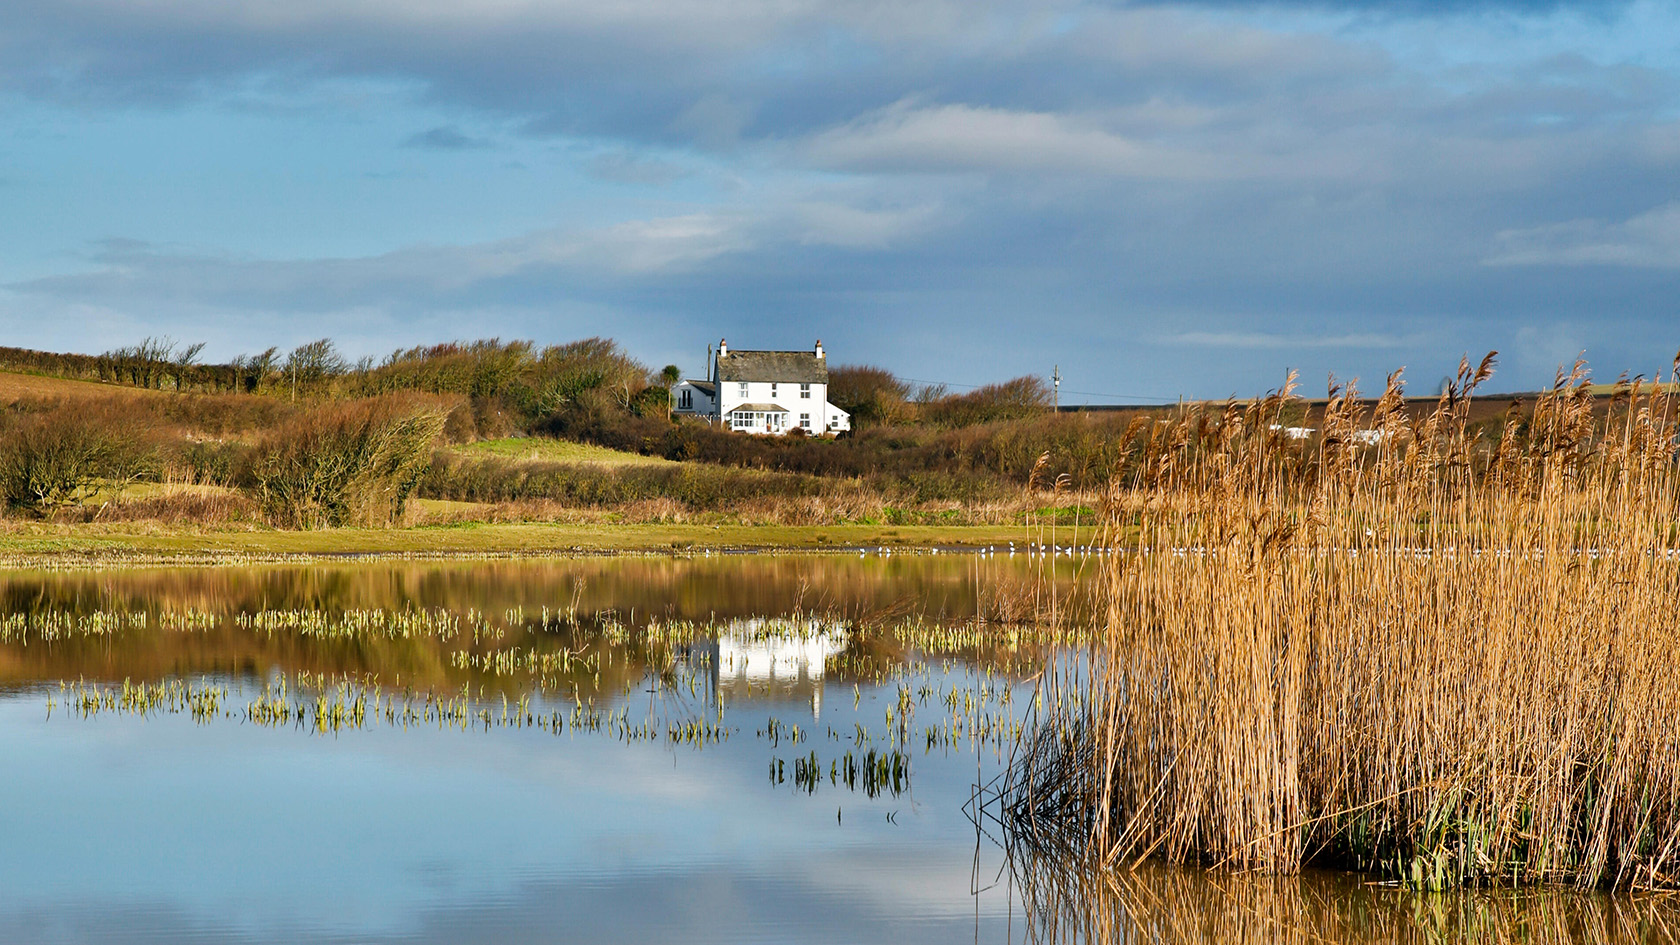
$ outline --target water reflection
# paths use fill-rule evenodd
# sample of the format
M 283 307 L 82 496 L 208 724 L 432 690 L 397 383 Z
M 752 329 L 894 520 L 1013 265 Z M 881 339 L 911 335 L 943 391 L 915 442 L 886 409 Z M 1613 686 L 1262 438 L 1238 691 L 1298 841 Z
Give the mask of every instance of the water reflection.
M 693 650 L 710 669 L 708 694 L 712 700 L 750 698 L 756 690 L 804 697 L 810 700 L 813 721 L 820 720 L 825 677 L 830 660 L 846 651 L 848 636 L 845 627 L 831 620 L 812 618 L 789 623 L 761 617 L 733 621 L 720 627 L 709 640 Z
M 1350 875 L 1310 870 L 1300 876 L 1274 876 L 1143 864 L 1131 869 L 1073 870 L 1066 863 L 1023 855 L 1010 866 L 1027 914 L 1025 940 L 1034 943 L 1155 943 L 1177 945 L 1248 942 L 1316 943 L 1320 945 L 1456 943 L 1545 945 L 1549 943 L 1643 943 L 1680 941 L 1680 900 L 1673 896 L 1614 896 L 1555 888 L 1466 890 L 1449 893 L 1415 893 Z
M 637 630 L 655 623 L 706 623 L 818 614 L 865 624 L 895 614 L 954 624 L 1030 608 L 1054 584 L 1065 597 L 1076 565 L 1063 559 L 1052 582 L 1042 563 L 973 556 L 911 556 L 767 555 L 685 559 L 635 558 L 522 561 L 398 563 L 16 574 L 0 577 L 0 619 L 54 614 L 75 618 L 137 615 L 149 630 L 164 630 L 172 620 L 194 632 L 72 634 L 44 646 L 20 645 L 15 637 L 0 647 L 0 686 L 63 678 L 114 681 L 204 673 L 264 677 L 276 671 L 367 675 L 440 690 L 470 682 L 497 690 L 516 691 L 513 681 L 450 662 L 459 646 L 440 646 L 435 638 L 364 635 L 357 638 L 261 632 L 250 617 L 312 615 L 335 621 L 353 613 L 478 615 L 510 632 L 503 644 L 545 650 L 605 645 L 622 651 L 601 674 L 607 688 L 634 680 L 641 670 L 616 638 L 600 639 L 605 624 Z
M 1334 943 L 1680 941 L 1672 902 L 1545 891 L 1418 895 L 1331 874 L 1273 878 L 1161 867 L 1086 872 L 992 842 L 965 815 L 977 788 L 999 774 L 1033 701 L 1035 668 L 1056 654 L 1057 629 L 998 621 L 1037 607 L 1051 585 L 1033 562 L 974 558 L 758 557 L 356 565 L 9 575 L 0 587 L 0 942 L 687 942 Z M 364 724 L 323 724 L 320 707 L 353 719 L 358 697 Z M 76 693 L 101 693 L 99 711 L 76 710 Z

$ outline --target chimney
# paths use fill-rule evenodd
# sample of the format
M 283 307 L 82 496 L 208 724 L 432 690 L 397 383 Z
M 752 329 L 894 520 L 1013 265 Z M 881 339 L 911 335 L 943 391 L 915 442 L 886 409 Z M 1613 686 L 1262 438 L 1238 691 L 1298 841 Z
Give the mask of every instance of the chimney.
M 718 347 L 718 357 L 721 358 L 727 357 L 728 352 L 726 339 L 720 339 Z
M 816 358 L 821 359 L 825 357 L 822 343 L 819 338 L 816 343 L 815 348 L 815 354 Z

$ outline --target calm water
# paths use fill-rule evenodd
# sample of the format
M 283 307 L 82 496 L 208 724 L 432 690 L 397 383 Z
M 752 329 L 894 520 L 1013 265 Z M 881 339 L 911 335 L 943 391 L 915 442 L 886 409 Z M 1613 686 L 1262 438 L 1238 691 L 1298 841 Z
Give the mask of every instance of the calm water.
M 0 592 L 0 942 L 511 942 L 1540 941 L 1645 941 L 1676 929 L 1666 903 L 1556 894 L 1417 897 L 1336 876 L 1273 879 L 1154 869 L 1096 879 L 1009 857 L 964 814 L 976 786 L 996 774 L 1056 634 L 973 630 L 973 620 L 1054 598 L 1066 608 L 1068 562 L 1051 582 L 1039 561 L 952 556 L 747 556 L 478 563 L 416 563 L 6 575 Z

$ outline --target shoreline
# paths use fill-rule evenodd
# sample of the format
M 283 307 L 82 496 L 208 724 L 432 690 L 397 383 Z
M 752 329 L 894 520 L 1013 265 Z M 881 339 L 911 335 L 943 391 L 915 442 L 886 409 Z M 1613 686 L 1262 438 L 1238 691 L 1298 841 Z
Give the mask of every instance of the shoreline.
M 758 553 L 852 553 L 884 548 L 896 552 L 973 552 L 1013 542 L 1024 549 L 1039 529 L 1020 526 L 832 525 L 821 526 L 624 524 L 604 525 L 520 523 L 369 529 L 198 531 L 182 528 L 131 529 L 118 526 L 46 526 L 0 533 L 0 571 L 78 568 L 168 566 L 198 567 L 242 564 L 398 560 L 451 560 Z

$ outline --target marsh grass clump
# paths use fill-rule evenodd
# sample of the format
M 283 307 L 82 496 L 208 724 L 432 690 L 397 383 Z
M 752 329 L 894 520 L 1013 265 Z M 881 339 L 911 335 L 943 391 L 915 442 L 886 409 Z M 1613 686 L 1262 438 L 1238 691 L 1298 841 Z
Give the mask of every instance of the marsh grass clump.
M 449 408 L 435 400 L 407 395 L 393 395 L 343 404 L 326 404 L 281 427 L 258 447 L 252 470 L 253 490 L 266 514 L 276 523 L 293 527 L 382 526 L 396 523 L 429 464 L 432 447 L 447 419 Z
M 1675 528 L 1680 495 L 1675 396 L 1667 386 L 1621 383 L 1608 412 L 1595 411 L 1583 365 L 1559 379 L 1526 419 L 1513 414 L 1491 438 L 1468 432 L 1470 394 L 1492 371 L 1492 355 L 1476 370 L 1466 363 L 1429 414 L 1408 417 L 1396 375 L 1369 412 L 1352 390 L 1333 387 L 1320 432 L 1302 440 L 1281 423 L 1294 403 L 1290 387 L 1260 402 L 1138 426 L 1130 439 L 1140 462 L 1109 494 L 1108 525 L 1119 552 L 1105 559 L 1106 631 L 1092 649 L 1079 697 L 1056 701 L 1017 759 L 1004 795 L 1006 818 L 1030 841 L 1127 867 L 1149 858 L 1286 873 L 1316 862 L 1378 872 L 1418 888 L 1549 882 L 1589 887 L 1676 886 L 1680 881 L 1680 682 L 1673 663 L 1680 575 Z

